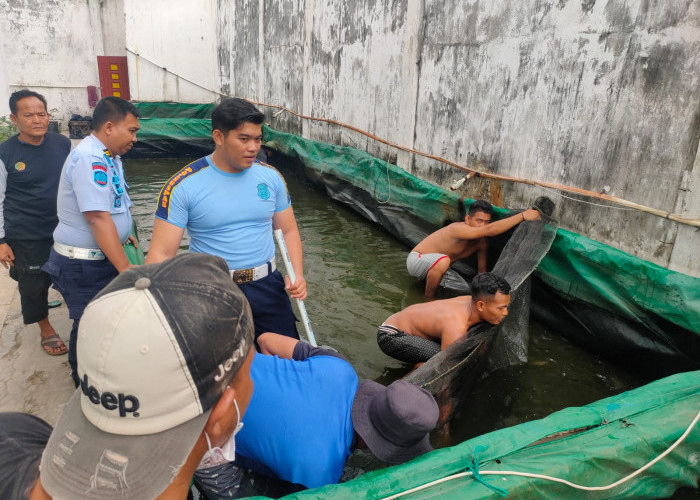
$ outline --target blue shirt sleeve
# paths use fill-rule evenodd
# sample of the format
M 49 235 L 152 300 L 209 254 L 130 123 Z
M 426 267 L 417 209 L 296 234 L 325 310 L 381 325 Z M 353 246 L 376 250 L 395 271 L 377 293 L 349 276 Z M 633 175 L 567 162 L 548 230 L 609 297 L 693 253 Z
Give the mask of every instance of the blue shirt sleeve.
M 168 205 L 167 210 L 161 210 L 160 204 L 156 212 L 156 216 L 161 219 L 183 229 L 186 228 L 189 218 L 189 214 L 186 190 L 180 185 L 173 186 L 169 197 L 165 201 Z M 159 202 L 164 200 L 162 195 Z
M 275 169 L 274 184 L 274 189 L 277 194 L 275 202 L 275 212 L 280 212 L 286 209 L 291 206 L 291 198 L 285 182 L 281 174 Z

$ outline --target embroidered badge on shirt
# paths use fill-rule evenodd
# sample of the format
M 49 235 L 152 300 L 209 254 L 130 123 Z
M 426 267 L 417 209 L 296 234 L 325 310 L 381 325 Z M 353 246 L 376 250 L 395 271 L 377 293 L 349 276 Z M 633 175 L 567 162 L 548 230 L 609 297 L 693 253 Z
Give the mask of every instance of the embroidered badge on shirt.
M 270 192 L 268 187 L 265 183 L 261 183 L 257 185 L 258 192 L 258 196 L 263 200 L 267 200 L 270 196 Z
M 26 166 L 26 164 L 25 163 L 20 161 L 15 164 L 14 167 L 17 171 L 21 171 L 25 170 Z
M 107 168 L 105 164 L 99 163 L 93 163 L 92 165 L 93 175 L 93 179 L 96 184 L 102 187 L 107 185 L 108 179 Z

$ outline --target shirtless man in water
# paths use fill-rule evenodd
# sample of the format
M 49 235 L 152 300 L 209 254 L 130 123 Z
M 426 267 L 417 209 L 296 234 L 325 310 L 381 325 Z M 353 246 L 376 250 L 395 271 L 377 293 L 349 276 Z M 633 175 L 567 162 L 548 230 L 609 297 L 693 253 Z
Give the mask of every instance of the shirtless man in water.
M 499 324 L 508 314 L 508 308 L 510 301 L 510 286 L 506 280 L 492 273 L 485 272 L 477 275 L 472 282 L 472 295 L 463 296 L 412 305 L 388 318 L 378 329 L 377 340 L 380 348 L 385 354 L 405 362 L 412 363 L 424 362 L 457 340 L 465 336 L 469 328 L 480 322 Z
M 433 297 L 436 289 L 441 283 L 446 272 L 453 263 L 477 253 L 478 273 L 486 272 L 486 265 L 487 237 L 495 236 L 503 233 L 526 220 L 536 220 L 540 218 L 539 211 L 532 209 L 527 210 L 510 217 L 491 223 L 493 215 L 493 207 L 487 202 L 480 199 L 471 204 L 463 222 L 452 223 L 426 237 L 413 249 L 407 258 L 407 267 L 410 274 L 417 278 L 426 279 L 425 296 Z

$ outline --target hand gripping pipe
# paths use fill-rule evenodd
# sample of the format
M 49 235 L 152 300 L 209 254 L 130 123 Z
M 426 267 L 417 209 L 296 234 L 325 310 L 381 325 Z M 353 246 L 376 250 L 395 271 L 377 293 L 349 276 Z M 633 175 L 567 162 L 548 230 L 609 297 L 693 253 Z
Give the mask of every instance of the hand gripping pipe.
M 281 253 L 285 266 L 288 275 L 292 284 L 296 281 L 295 273 L 293 268 L 281 230 L 279 229 L 274 230 L 274 235 Z M 317 345 L 310 323 L 309 319 L 303 300 L 297 299 L 296 298 L 299 311 L 301 315 L 303 324 L 309 341 L 312 346 L 317 347 Z

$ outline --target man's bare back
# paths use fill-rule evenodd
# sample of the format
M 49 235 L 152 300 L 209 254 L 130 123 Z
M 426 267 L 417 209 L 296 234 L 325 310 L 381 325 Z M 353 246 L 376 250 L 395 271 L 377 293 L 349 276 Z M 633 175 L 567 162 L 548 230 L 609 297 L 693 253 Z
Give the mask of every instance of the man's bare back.
M 384 323 L 395 327 L 408 334 L 440 342 L 442 349 L 467 333 L 468 328 L 479 321 L 477 317 L 470 319 L 470 312 L 472 300 L 472 296 L 461 296 L 454 298 L 423 303 L 415 304 L 389 317 Z
M 455 222 L 429 235 L 412 250 L 423 254 L 434 253 L 438 253 L 447 255 L 452 263 L 458 260 L 468 257 L 483 247 L 485 250 L 486 242 L 485 237 L 478 237 L 474 239 L 469 239 L 469 235 L 468 224 L 464 222 Z
M 507 315 L 510 302 L 510 286 L 505 279 L 489 272 L 478 274 L 472 281 L 472 295 L 462 296 L 412 305 L 392 315 L 378 328 L 377 341 L 380 348 L 388 355 L 405 362 L 415 363 L 424 362 L 437 353 L 437 342 L 442 350 L 466 335 L 470 327 L 481 322 L 499 324 Z

